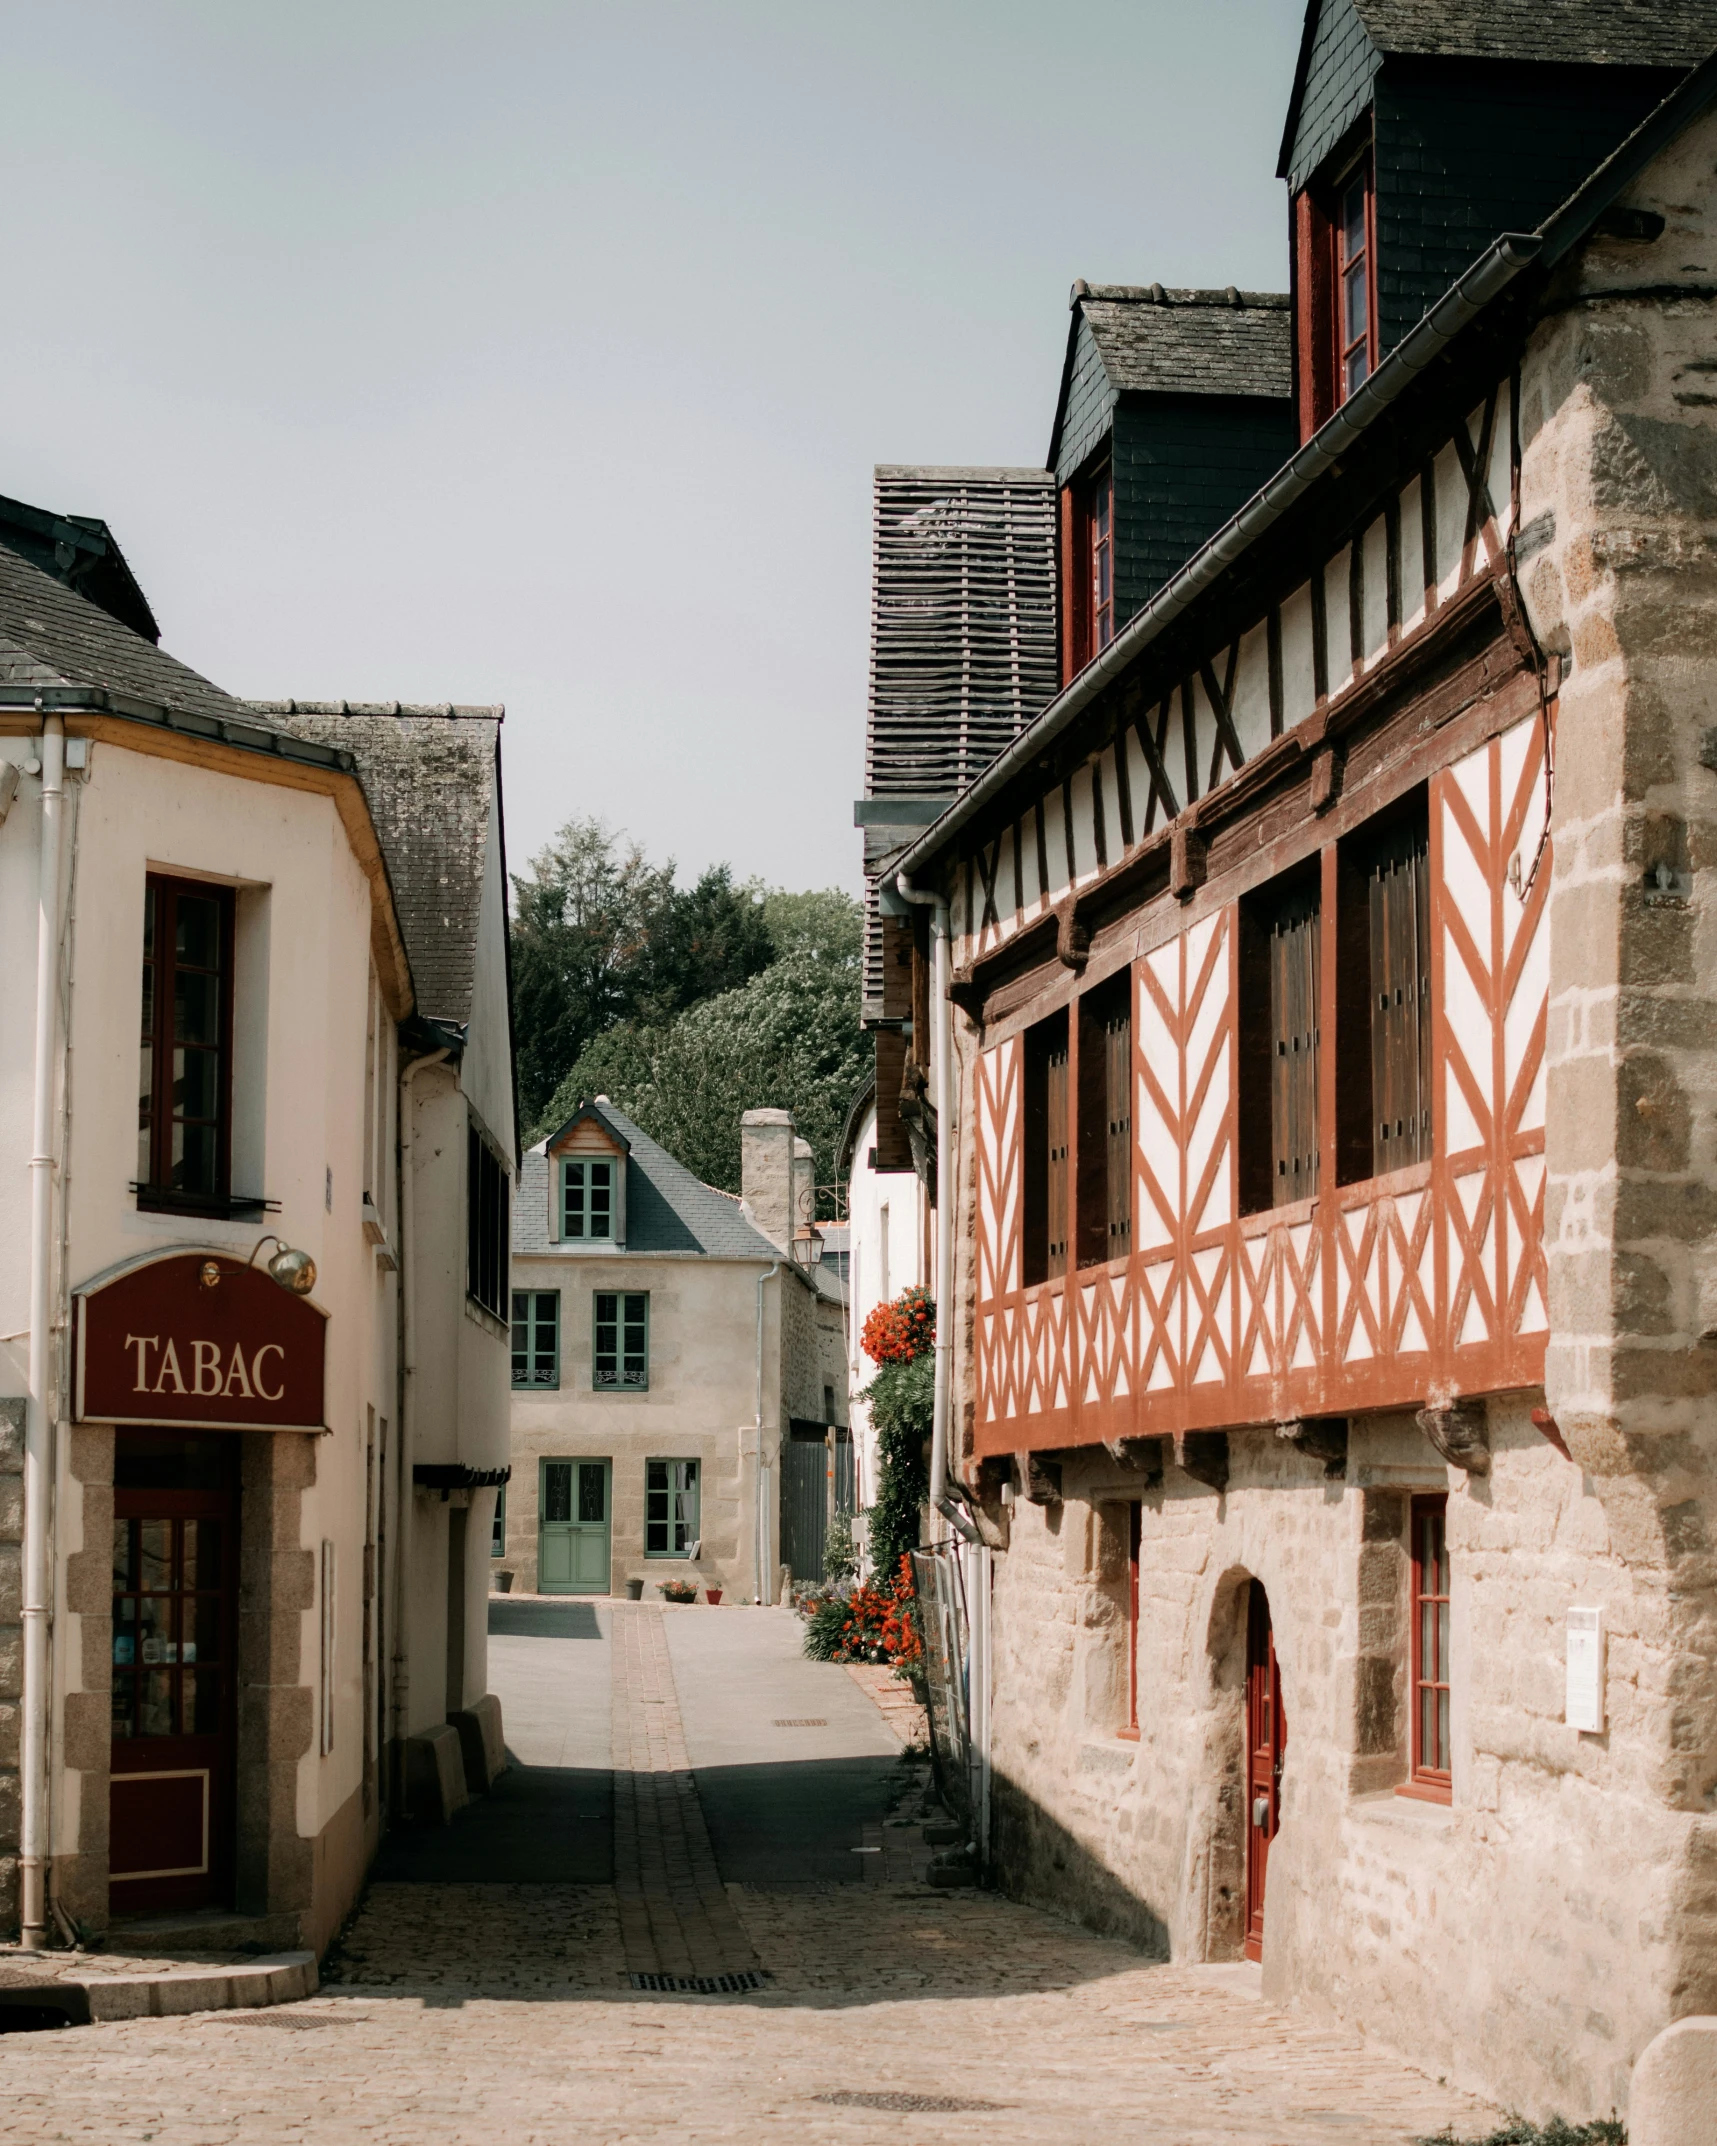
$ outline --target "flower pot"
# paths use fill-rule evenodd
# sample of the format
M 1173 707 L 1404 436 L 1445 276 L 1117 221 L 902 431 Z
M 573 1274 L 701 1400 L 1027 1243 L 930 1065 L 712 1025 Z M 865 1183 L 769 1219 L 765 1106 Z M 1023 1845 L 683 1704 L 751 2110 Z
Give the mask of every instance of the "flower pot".
M 627 1598 L 635 1602 L 641 1600 L 644 1582 L 641 1577 L 627 1578 L 625 1583 Z
M 706 1587 L 705 1594 L 706 1602 L 711 1606 L 719 1606 L 723 1597 L 723 1589 L 716 1587 Z
M 513 1586 L 515 1575 L 511 1570 L 502 1569 L 496 1571 L 493 1576 L 496 1590 L 503 1594 L 510 1593 Z

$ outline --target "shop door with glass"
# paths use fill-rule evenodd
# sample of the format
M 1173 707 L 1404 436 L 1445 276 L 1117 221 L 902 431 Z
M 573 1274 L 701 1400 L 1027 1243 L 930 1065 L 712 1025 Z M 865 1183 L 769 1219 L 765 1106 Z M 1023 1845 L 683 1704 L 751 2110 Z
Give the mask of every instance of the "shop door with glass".
M 118 1431 L 115 1450 L 110 1805 L 110 1911 L 117 1916 L 231 1903 L 235 1806 L 239 1439 L 233 1434 L 206 1437 Z
M 607 1593 L 610 1583 L 610 1464 L 607 1460 L 542 1460 L 539 1514 L 538 1588 L 542 1592 Z

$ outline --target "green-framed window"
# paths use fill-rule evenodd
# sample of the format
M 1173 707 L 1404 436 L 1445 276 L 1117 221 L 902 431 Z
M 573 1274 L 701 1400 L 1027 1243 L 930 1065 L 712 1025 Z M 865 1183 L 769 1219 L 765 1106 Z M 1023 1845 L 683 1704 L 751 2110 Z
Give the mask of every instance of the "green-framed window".
M 615 1164 L 611 1159 L 563 1159 L 561 1167 L 562 1238 L 571 1241 L 615 1241 Z
M 649 1384 L 649 1296 L 647 1292 L 594 1292 L 593 1385 L 600 1390 L 643 1391 Z
M 512 1292 L 512 1383 L 515 1388 L 553 1389 L 560 1385 L 559 1354 L 559 1291 L 524 1290 Z
M 692 1553 L 699 1540 L 700 1464 L 696 1459 L 662 1459 L 646 1460 L 646 1500 L 645 1555 L 655 1557 L 684 1557 Z

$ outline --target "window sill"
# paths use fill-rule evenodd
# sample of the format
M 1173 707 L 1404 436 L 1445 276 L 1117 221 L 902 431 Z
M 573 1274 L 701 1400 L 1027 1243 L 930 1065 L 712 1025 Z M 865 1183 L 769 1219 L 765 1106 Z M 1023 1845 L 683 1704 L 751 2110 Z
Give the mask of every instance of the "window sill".
M 476 1299 L 468 1294 L 465 1300 L 465 1316 L 491 1336 L 504 1340 L 510 1349 L 512 1342 L 512 1332 L 510 1323 L 503 1323 L 501 1319 Z
M 1452 1804 L 1452 1783 L 1415 1779 L 1396 1785 L 1395 1794 L 1400 1798 L 1422 1803 L 1447 1806 Z
M 170 1190 L 133 1183 L 127 1188 L 135 1195 L 137 1212 L 213 1220 L 247 1221 L 280 1211 L 280 1202 L 260 1196 L 226 1196 L 192 1197 L 176 1194 Z
M 1451 1829 L 1457 1816 L 1450 1802 L 1403 1793 L 1399 1786 L 1353 1798 L 1350 1804 L 1350 1815 L 1367 1823 L 1424 1833 L 1440 1833 Z
M 1432 1170 L 1431 1161 L 1422 1161 L 1365 1179 L 1342 1184 L 1337 1189 L 1336 1197 L 1339 1208 L 1345 1211 L 1365 1206 L 1380 1198 L 1409 1196 L 1429 1188 Z
M 558 1393 L 561 1389 L 558 1381 L 552 1383 L 538 1382 L 514 1382 L 511 1388 L 512 1393 L 523 1395 L 532 1394 L 549 1394 Z

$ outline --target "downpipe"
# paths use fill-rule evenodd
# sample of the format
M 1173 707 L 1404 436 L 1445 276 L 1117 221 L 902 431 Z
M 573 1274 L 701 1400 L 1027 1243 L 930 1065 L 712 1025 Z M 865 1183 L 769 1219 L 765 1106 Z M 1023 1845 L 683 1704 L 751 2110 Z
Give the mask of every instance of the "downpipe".
M 21 1937 L 24 1950 L 41 1951 L 47 1944 L 46 1886 L 49 1816 L 47 1765 L 50 1699 L 49 1660 L 49 1496 L 54 1474 L 51 1310 L 54 1094 L 59 998 L 59 890 L 64 779 L 64 727 L 60 717 L 47 716 L 41 734 L 42 817 L 38 866 L 38 911 L 31 1173 L 28 1375 L 23 1485 L 22 1668 L 20 1875 Z
M 404 1823 L 406 1782 L 405 1749 L 409 1731 L 409 1659 L 408 1610 L 413 1546 L 416 1352 L 414 1201 L 415 1079 L 420 1073 L 450 1058 L 450 1046 L 415 1058 L 401 1069 L 398 1147 L 400 1226 L 399 1306 L 400 1314 L 398 1471 L 393 1581 L 394 1633 L 390 1686 L 391 1751 L 389 1768 L 394 1824 Z
M 980 1872 L 988 1869 L 990 1825 L 990 1605 L 991 1555 L 950 1480 L 948 1467 L 954 1313 L 954 1218 L 956 1149 L 953 1011 L 949 994 L 951 931 L 949 904 L 941 895 L 914 887 L 903 872 L 895 877 L 896 890 L 906 902 L 931 908 L 931 1070 L 937 1122 L 935 1245 L 936 1321 L 929 1503 L 961 1540 L 955 1553 L 962 1565 L 967 1609 L 966 1690 L 971 1802 Z
M 754 1432 L 756 1476 L 754 1526 L 757 1581 L 756 1598 L 758 1606 L 769 1606 L 772 1600 L 772 1588 L 767 1577 L 768 1555 L 768 1527 L 763 1432 L 765 1293 L 768 1283 L 781 1272 L 782 1263 L 779 1259 L 757 1277 Z

